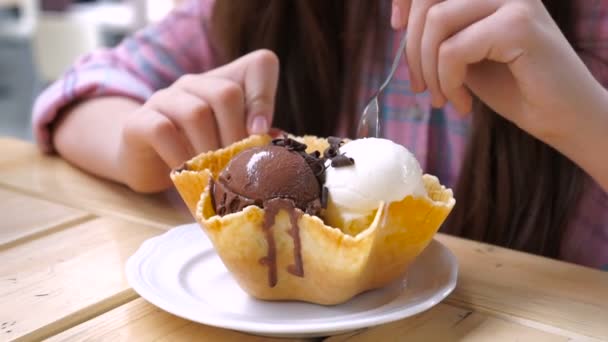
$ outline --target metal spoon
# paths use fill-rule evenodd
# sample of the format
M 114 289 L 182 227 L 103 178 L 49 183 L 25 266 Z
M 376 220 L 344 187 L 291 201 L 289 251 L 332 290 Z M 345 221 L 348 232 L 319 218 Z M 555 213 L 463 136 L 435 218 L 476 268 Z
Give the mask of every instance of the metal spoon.
M 379 106 L 378 97 L 390 82 L 391 81 L 401 59 L 403 52 L 405 49 L 407 38 L 406 32 L 404 32 L 397 51 L 390 71 L 386 79 L 372 97 L 363 111 L 357 129 L 357 138 L 374 137 L 379 137 L 381 130 L 379 118 Z
M 361 116 L 357 130 L 357 138 L 375 137 L 379 139 L 381 130 L 379 116 L 379 104 L 378 97 L 390 82 L 391 81 L 399 63 L 406 45 L 407 37 L 406 31 L 404 32 L 394 59 L 389 73 L 385 81 L 384 81 L 365 107 Z M 378 210 L 381 210 L 380 225 L 384 226 L 388 217 L 389 203 L 385 202 L 382 202 Z

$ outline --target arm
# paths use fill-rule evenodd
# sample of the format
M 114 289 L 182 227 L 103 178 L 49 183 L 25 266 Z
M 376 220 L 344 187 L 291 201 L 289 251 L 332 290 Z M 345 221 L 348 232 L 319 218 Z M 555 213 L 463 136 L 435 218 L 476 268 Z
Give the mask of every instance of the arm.
M 41 149 L 46 152 L 53 151 L 50 127 L 56 126 L 55 121 L 65 108 L 83 100 L 105 96 L 117 96 L 138 101 L 141 104 L 157 90 L 166 87 L 182 75 L 188 73 L 199 73 L 215 67 L 210 41 L 206 36 L 204 24 L 208 19 L 213 5 L 213 0 L 189 0 L 175 10 L 158 25 L 149 27 L 124 40 L 120 45 L 113 49 L 104 49 L 93 52 L 81 58 L 65 73 L 63 77 L 46 89 L 37 99 L 33 111 L 33 123 L 34 135 Z
M 57 152 L 67 160 L 78 167 L 95 175 L 125 184 L 126 178 L 121 169 L 117 157 L 119 148 L 121 128 L 124 124 L 126 114 L 135 110 L 140 106 L 140 102 L 124 97 L 106 97 L 87 100 L 68 109 L 56 120 L 52 144 Z
M 580 108 L 580 114 L 574 114 L 579 118 L 571 121 L 571 125 L 563 125 L 561 128 L 561 134 L 547 138 L 546 142 L 576 163 L 591 176 L 606 193 L 608 192 L 608 91 L 599 88 L 595 100 L 591 102 L 586 106 Z

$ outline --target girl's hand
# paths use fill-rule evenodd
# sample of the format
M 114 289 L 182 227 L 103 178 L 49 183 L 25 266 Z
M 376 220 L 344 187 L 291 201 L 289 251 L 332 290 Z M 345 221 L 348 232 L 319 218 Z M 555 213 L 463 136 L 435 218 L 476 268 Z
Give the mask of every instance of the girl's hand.
M 251 53 L 229 64 L 202 74 L 183 76 L 169 87 L 157 92 L 143 105 L 126 117 L 123 125 L 118 155 L 118 164 L 126 178 L 122 181 L 138 192 L 156 192 L 170 187 L 169 171 L 197 154 L 222 147 L 253 134 L 267 133 L 273 116 L 276 89 L 278 80 L 279 64 L 277 57 L 271 52 L 263 50 Z
M 564 138 L 567 132 L 581 128 L 581 122 L 599 119 L 605 123 L 606 109 L 606 92 L 594 78 L 569 44 L 541 2 L 537 0 L 393 0 L 392 26 L 396 29 L 408 28 L 407 58 L 410 70 L 412 89 L 418 92 L 428 89 L 431 93 L 433 106 L 439 107 L 450 101 L 459 112 L 468 113 L 471 109 L 471 92 L 497 112 L 540 139 L 551 144 Z

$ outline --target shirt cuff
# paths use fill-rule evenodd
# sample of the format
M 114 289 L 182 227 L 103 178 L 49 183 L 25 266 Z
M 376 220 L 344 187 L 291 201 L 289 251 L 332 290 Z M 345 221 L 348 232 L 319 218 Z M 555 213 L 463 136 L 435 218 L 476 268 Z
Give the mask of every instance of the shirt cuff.
M 34 105 L 32 119 L 33 131 L 36 142 L 43 152 L 50 153 L 54 151 L 52 144 L 51 127 L 63 108 L 78 101 L 88 98 L 106 96 L 121 96 L 128 97 L 143 103 L 154 91 L 142 81 L 131 75 L 123 70 L 119 70 L 103 68 L 104 69 L 80 70 L 69 70 L 64 77 L 54 83 L 40 94 Z

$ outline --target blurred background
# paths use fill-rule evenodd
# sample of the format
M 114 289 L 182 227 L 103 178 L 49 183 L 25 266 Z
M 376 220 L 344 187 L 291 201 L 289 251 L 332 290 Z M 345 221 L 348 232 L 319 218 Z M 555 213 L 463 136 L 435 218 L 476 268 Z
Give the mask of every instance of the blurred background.
M 0 136 L 11 136 L 31 140 L 32 136 L 30 126 L 32 104 L 37 94 L 48 84 L 60 76 L 78 56 L 96 48 L 114 46 L 126 35 L 144 26 L 162 19 L 179 1 L 172 0 L 7 0 L 0 0 Z

